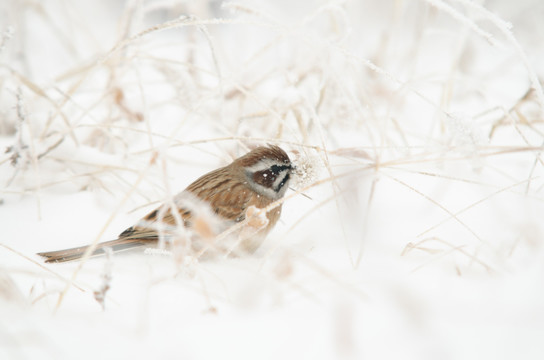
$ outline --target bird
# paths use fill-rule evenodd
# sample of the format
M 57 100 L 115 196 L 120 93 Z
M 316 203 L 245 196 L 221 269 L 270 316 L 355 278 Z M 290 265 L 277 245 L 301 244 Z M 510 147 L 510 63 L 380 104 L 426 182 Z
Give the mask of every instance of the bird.
M 267 207 L 283 197 L 296 168 L 285 151 L 278 146 L 269 144 L 266 146 L 259 146 L 225 166 L 205 174 L 190 184 L 185 190 L 173 197 L 171 201 L 163 204 L 118 235 L 117 239 L 98 243 L 90 256 L 103 255 L 111 251 L 115 252 L 138 247 L 156 247 L 162 244 L 172 247 L 177 243 L 181 243 L 199 256 L 209 253 L 230 251 L 235 245 L 248 253 L 254 253 L 281 217 L 282 202 L 274 204 L 268 211 Z M 90 245 L 67 249 L 37 253 L 48 263 L 66 262 L 82 258 Z

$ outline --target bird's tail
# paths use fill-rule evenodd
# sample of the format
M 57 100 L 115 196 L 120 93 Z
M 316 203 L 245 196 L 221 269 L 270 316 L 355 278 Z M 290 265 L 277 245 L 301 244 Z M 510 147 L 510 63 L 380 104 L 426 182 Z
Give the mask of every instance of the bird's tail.
M 90 256 L 98 256 L 106 254 L 105 248 L 111 248 L 113 252 L 116 252 L 126 250 L 137 247 L 150 246 L 157 241 L 154 239 L 115 239 L 117 240 L 108 241 L 97 244 L 96 248 Z M 90 246 L 79 247 L 54 251 L 37 253 L 37 255 L 44 257 L 46 263 L 55 263 L 71 261 L 79 259 L 82 257 Z

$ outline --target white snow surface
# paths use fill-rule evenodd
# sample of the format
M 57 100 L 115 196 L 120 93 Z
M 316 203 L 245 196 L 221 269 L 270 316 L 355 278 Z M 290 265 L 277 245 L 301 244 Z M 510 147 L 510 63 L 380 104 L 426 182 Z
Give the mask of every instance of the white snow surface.
M 0 359 L 544 359 L 544 97 L 539 79 L 544 79 L 544 5 L 542 1 L 389 0 L 217 1 L 68 1 L 26 2 L 6 0 L 0 3 L 0 149 L 0 223 Z M 281 220 L 255 255 L 206 261 L 175 258 L 159 252 L 116 254 L 112 257 L 60 264 L 45 264 L 36 253 L 110 240 L 203 174 L 227 163 L 253 146 L 271 143 L 283 147 L 297 164 L 297 177 L 286 194 Z M 106 286 L 102 305 L 93 294 Z

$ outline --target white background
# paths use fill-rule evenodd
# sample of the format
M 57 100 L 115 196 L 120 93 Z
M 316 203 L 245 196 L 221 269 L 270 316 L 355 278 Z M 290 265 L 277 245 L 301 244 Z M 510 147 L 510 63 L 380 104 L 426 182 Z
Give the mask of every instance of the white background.
M 543 95 L 538 79 L 544 75 L 544 5 L 539 1 L 241 1 L 66 1 L 28 2 L 4 0 L 0 3 L 0 146 L 8 151 L 0 156 L 0 358 L 5 359 L 193 359 L 216 358 L 265 359 L 291 358 L 314 359 L 541 359 L 544 355 L 544 268 Z M 248 147 L 269 142 L 281 145 L 305 172 L 284 203 L 282 218 L 261 249 L 251 257 L 200 262 L 163 255 L 117 255 L 77 263 L 45 265 L 35 253 L 112 239 L 160 202 L 185 188 L 191 181 L 245 153 Z M 104 273 L 111 277 L 104 310 L 93 294 L 104 284 Z

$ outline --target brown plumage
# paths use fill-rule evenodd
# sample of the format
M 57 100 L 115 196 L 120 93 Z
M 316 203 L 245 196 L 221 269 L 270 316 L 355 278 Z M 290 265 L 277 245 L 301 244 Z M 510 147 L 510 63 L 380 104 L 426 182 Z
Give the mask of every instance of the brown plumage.
M 162 239 L 167 247 L 180 239 L 188 240 L 190 249 L 198 255 L 217 251 L 224 252 L 232 246 L 221 233 L 230 227 L 245 220 L 247 213 L 255 209 L 262 209 L 283 196 L 288 186 L 293 167 L 287 154 L 278 146 L 268 146 L 255 149 L 224 167 L 215 170 L 202 176 L 192 183 L 182 192 L 175 196 L 171 204 L 165 204 L 143 217 L 139 222 L 122 232 L 117 239 L 97 244 L 92 256 L 105 254 L 104 248 L 109 247 L 114 251 L 118 251 L 142 246 L 153 247 Z M 249 225 L 235 231 L 229 238 L 241 249 L 248 252 L 253 252 L 281 217 L 281 204 L 266 213 L 266 220 L 253 222 L 248 221 Z M 75 248 L 41 253 L 37 254 L 46 258 L 46 262 L 61 262 L 80 259 L 89 246 Z

